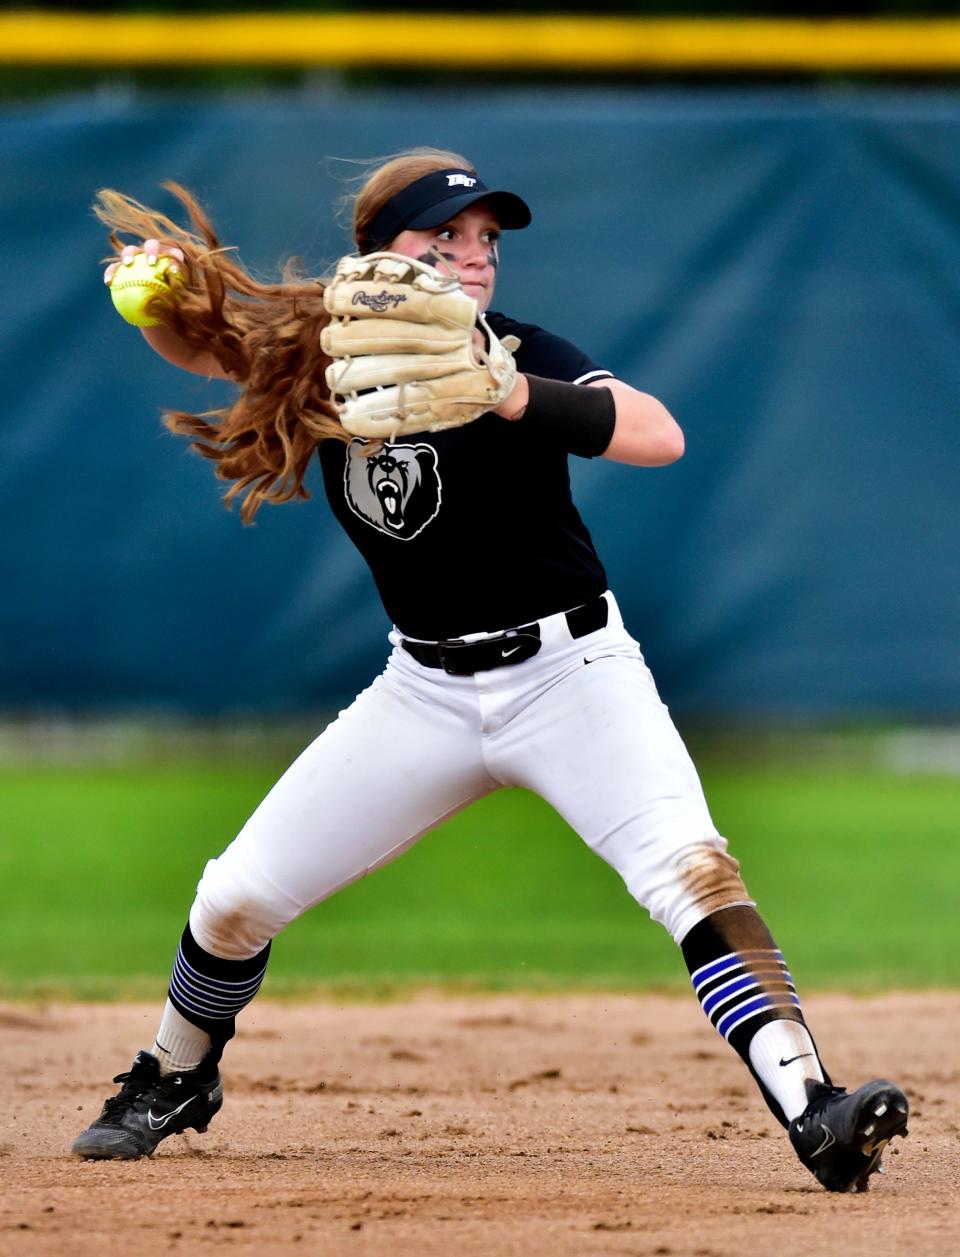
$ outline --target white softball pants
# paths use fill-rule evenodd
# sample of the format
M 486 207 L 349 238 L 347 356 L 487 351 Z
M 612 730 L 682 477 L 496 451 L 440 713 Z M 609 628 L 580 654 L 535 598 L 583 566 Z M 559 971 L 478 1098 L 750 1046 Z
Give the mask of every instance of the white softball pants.
M 222 958 L 247 959 L 307 909 L 398 856 L 439 823 L 498 787 L 526 787 L 546 799 L 587 844 L 619 873 L 633 897 L 680 942 L 692 925 L 721 906 L 751 902 L 709 814 L 694 766 L 660 698 L 636 642 L 627 633 L 610 593 L 608 626 L 574 640 L 562 613 L 541 620 L 541 652 L 522 664 L 459 678 L 421 665 L 400 647 L 398 634 L 384 672 L 290 766 L 224 853 L 206 865 L 190 915 L 191 930 L 202 948 Z

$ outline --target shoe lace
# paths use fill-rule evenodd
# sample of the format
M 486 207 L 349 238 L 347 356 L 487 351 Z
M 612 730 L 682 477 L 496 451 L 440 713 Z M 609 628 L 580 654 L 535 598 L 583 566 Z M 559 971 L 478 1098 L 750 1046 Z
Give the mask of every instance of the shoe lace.
M 115 1096 L 109 1098 L 105 1101 L 100 1121 L 119 1117 L 135 1101 L 150 1089 L 156 1086 L 157 1080 L 149 1072 L 135 1065 L 131 1070 L 117 1075 L 112 1081 L 122 1084 L 121 1089 Z
M 801 1124 L 806 1124 L 809 1120 L 821 1118 L 824 1110 L 832 1100 L 847 1095 L 846 1088 L 823 1082 L 810 1085 L 808 1092 L 808 1105 L 801 1117 Z

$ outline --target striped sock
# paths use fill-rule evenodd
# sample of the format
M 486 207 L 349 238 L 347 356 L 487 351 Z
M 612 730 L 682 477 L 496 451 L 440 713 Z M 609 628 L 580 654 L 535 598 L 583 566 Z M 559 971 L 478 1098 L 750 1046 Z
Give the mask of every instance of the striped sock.
M 732 905 L 703 919 L 689 931 L 680 944 L 697 997 L 708 1019 L 746 1063 L 776 1119 L 787 1127 L 801 1099 L 805 1099 L 804 1079 L 821 1077 L 829 1082 L 806 1026 L 791 974 L 765 923 L 753 907 Z
M 748 1042 L 760 1025 L 770 1020 L 774 1010 L 799 1010 L 800 1004 L 792 979 L 779 949 L 754 949 L 728 953 L 697 968 L 691 975 L 695 992 L 704 1012 L 721 1035 L 739 1051 L 744 1039 Z M 784 1016 L 780 1011 L 773 1016 Z
M 175 961 L 169 991 L 169 1000 L 174 1009 L 189 1022 L 209 1035 L 218 1061 L 224 1045 L 235 1034 L 235 1018 L 257 994 L 265 975 L 270 949 L 270 942 L 256 956 L 243 960 L 231 960 L 215 956 L 201 948 L 194 938 L 188 924 L 183 934 Z

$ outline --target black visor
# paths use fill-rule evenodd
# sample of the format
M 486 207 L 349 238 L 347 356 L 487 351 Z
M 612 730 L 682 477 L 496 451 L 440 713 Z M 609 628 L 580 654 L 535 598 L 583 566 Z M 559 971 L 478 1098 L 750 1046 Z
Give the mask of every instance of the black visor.
M 485 199 L 489 204 L 503 229 L 518 229 L 526 227 L 531 221 L 531 213 L 525 202 L 513 193 L 488 189 L 475 173 L 459 169 L 448 169 L 425 175 L 402 190 L 381 207 L 368 229 L 369 251 L 385 248 L 402 230 L 432 228 L 447 222 L 473 203 Z

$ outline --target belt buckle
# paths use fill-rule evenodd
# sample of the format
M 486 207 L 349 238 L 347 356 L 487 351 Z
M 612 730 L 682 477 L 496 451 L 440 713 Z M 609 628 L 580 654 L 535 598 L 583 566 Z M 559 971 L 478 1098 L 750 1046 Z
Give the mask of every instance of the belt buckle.
M 515 629 L 482 637 L 476 640 L 452 639 L 436 643 L 440 665 L 447 674 L 459 676 L 470 676 L 502 666 L 508 666 L 523 662 L 540 651 L 540 633 L 539 624 L 532 624 Z M 504 643 L 511 644 L 509 649 L 504 649 Z
M 464 672 L 460 669 L 451 665 L 453 661 L 447 652 L 452 650 L 454 658 L 457 651 L 469 645 L 464 639 L 450 639 L 437 642 L 438 656 L 441 668 L 449 675 L 470 675 L 472 672 Z

